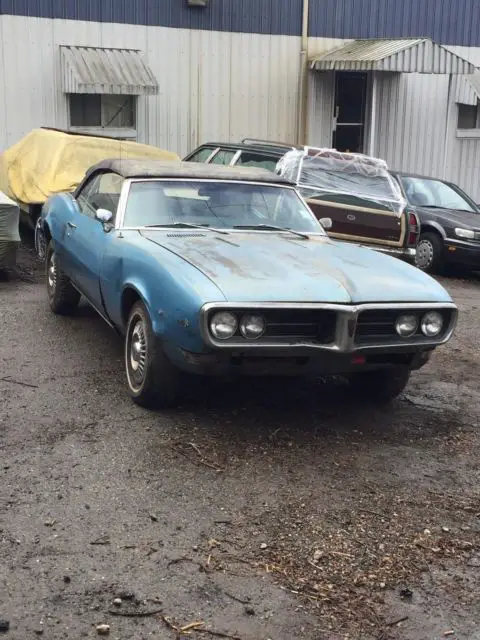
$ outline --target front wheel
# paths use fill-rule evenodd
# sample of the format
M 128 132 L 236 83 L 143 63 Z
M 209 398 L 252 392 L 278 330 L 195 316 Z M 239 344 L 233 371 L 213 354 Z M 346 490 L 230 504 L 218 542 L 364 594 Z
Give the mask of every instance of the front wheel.
M 385 369 L 355 374 L 349 378 L 350 386 L 355 393 L 362 399 L 373 401 L 379 403 L 387 403 L 393 400 L 403 392 L 409 382 L 410 374 L 410 369 L 400 366 L 389 369 Z
M 416 249 L 415 266 L 424 271 L 432 273 L 441 271 L 443 264 L 443 255 L 444 247 L 442 239 L 438 234 L 430 232 L 421 233 Z
M 159 341 L 153 331 L 149 314 L 143 302 L 137 302 L 133 307 L 129 316 L 125 338 L 125 364 L 127 380 L 130 395 L 136 403 L 147 408 L 165 408 L 175 405 L 179 395 L 179 372 L 166 357 Z
M 50 307 L 55 314 L 64 315 L 71 315 L 75 310 L 81 297 L 79 292 L 74 288 L 69 279 L 61 270 L 59 266 L 53 242 L 50 242 L 46 252 L 46 277 L 47 289 Z

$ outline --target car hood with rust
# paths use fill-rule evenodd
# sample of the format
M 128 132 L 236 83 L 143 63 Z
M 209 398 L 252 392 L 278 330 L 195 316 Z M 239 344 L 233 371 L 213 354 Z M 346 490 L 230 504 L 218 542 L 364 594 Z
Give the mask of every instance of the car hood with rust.
M 400 260 L 363 247 L 333 241 L 324 236 L 314 235 L 308 240 L 286 234 L 273 232 L 216 234 L 212 231 L 193 233 L 173 233 L 153 229 L 140 232 L 148 245 L 143 248 L 155 254 L 160 247 L 174 254 L 201 272 L 218 287 L 229 302 L 324 302 L 352 304 L 368 302 L 451 302 L 448 293 L 433 278 Z

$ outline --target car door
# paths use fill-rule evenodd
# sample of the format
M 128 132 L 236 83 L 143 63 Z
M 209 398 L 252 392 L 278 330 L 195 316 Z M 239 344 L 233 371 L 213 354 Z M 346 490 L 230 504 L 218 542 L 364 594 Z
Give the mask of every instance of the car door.
M 103 172 L 92 176 L 77 195 L 77 213 L 68 226 L 65 241 L 65 250 L 68 257 L 68 262 L 65 269 L 72 281 L 94 306 L 101 310 L 102 306 L 99 281 L 103 256 L 107 243 L 112 241 L 113 235 L 111 231 L 115 221 L 123 179 L 115 173 Z M 108 225 L 97 219 L 96 214 L 99 209 L 109 210 L 112 214 L 112 220 Z

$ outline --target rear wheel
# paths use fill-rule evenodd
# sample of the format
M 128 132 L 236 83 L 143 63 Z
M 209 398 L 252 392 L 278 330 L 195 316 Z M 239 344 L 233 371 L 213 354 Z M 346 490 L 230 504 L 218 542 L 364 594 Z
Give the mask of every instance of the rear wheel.
M 427 272 L 440 272 L 443 266 L 443 257 L 444 245 L 440 236 L 433 232 L 426 232 L 421 234 L 416 248 L 415 265 L 420 269 Z
M 173 406 L 177 401 L 179 394 L 179 372 L 165 356 L 161 344 L 153 331 L 149 314 L 143 302 L 137 302 L 130 311 L 125 339 L 125 364 L 128 388 L 132 399 L 139 405 L 150 408 L 165 408 Z
M 58 263 L 53 242 L 51 241 L 48 246 L 46 253 L 46 277 L 47 289 L 50 307 L 55 314 L 64 315 L 71 315 L 75 310 L 81 297 L 79 292 L 74 288 L 69 279 L 60 269 Z
M 410 370 L 406 367 L 395 367 L 390 369 L 385 369 L 355 374 L 349 378 L 350 385 L 352 389 L 360 398 L 379 403 L 387 403 L 393 400 L 403 392 L 409 382 L 410 374 Z

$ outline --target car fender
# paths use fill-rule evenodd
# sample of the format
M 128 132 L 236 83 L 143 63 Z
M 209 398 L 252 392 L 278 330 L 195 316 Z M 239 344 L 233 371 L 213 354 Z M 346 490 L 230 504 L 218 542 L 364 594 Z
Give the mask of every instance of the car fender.
M 443 227 L 437 222 L 433 220 L 428 220 L 422 221 L 420 217 L 420 223 L 421 233 L 428 231 L 430 229 L 437 231 L 441 236 L 444 240 L 447 236 Z
M 195 351 L 201 351 L 205 348 L 200 330 L 200 310 L 205 302 L 226 300 L 219 288 L 201 272 L 178 256 L 151 243 L 146 246 L 152 249 L 152 253 L 145 251 L 145 245 L 138 246 L 136 241 L 130 243 L 126 237 L 118 243 L 112 244 L 104 256 L 100 284 L 106 311 L 113 324 L 121 333 L 125 331 L 132 300 L 125 300 L 125 292 L 130 289 L 143 302 L 150 316 L 154 333 L 161 339 L 169 342 L 176 347 L 181 347 Z

